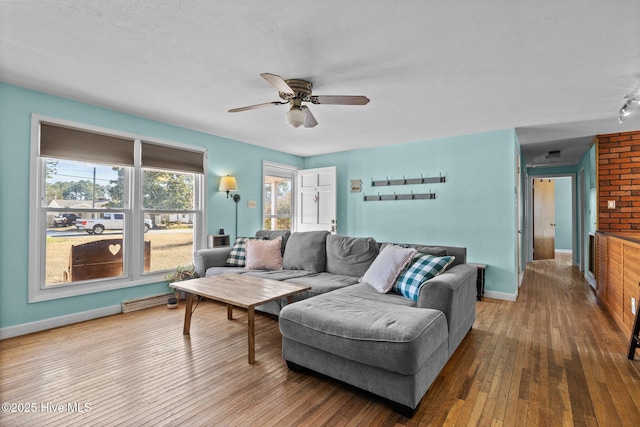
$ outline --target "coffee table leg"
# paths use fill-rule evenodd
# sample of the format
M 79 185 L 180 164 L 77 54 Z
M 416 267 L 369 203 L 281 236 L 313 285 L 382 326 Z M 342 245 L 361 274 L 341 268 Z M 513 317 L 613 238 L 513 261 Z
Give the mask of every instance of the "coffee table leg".
M 255 364 L 255 330 L 254 321 L 255 316 L 254 307 L 250 307 L 248 310 L 248 364 Z
M 227 304 L 227 316 L 228 320 L 233 320 L 233 306 L 229 304 Z
M 183 332 L 184 335 L 189 335 L 190 331 L 190 326 L 192 314 L 192 310 L 193 300 L 194 295 L 185 291 L 186 302 L 185 307 L 185 314 Z

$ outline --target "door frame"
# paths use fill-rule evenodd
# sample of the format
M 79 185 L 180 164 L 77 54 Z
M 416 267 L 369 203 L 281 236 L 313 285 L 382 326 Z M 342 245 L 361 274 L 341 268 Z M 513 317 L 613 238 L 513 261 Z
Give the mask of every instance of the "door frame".
M 583 166 L 578 173 L 577 186 L 578 192 L 577 192 L 578 224 L 578 234 L 577 243 L 580 249 L 580 255 L 579 270 L 584 274 L 588 269 L 586 263 L 586 258 L 585 254 L 588 253 L 588 244 L 589 240 L 587 238 L 585 244 L 585 205 L 584 189 L 585 169 Z
M 302 168 L 295 166 L 264 160 L 262 161 L 262 175 L 261 179 L 262 183 L 261 192 L 260 214 L 261 218 L 261 224 L 264 224 L 264 191 L 265 181 L 264 179 L 265 175 L 279 176 L 292 179 L 291 210 L 291 232 L 295 231 L 296 218 L 297 212 L 296 188 L 297 184 L 297 172 Z
M 526 205 L 525 212 L 527 256 L 526 263 L 533 261 L 533 180 L 538 179 L 571 178 L 572 210 L 571 220 L 572 242 L 572 261 L 573 265 L 580 265 L 582 253 L 578 249 L 582 243 L 583 236 L 578 236 L 577 230 L 576 211 L 576 173 L 560 173 L 556 174 L 546 174 L 536 175 L 528 174 L 526 184 Z

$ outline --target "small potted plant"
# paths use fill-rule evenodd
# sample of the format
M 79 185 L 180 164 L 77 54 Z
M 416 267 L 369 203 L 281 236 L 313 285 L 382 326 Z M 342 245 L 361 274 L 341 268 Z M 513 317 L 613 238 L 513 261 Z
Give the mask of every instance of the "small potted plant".
M 175 272 L 170 274 L 164 278 L 168 280 L 168 284 L 192 279 L 197 278 L 198 276 L 195 270 L 195 266 L 193 265 L 179 266 L 177 267 Z M 175 295 L 168 298 L 167 306 L 170 308 L 176 308 L 179 300 L 180 300 L 181 292 L 173 288 L 169 287 L 170 291 Z

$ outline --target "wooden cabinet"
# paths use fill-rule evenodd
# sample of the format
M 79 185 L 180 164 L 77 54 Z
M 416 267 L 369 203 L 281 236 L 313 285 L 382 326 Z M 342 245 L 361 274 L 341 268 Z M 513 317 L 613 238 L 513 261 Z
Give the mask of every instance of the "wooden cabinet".
M 598 233 L 596 236 L 596 271 L 597 293 L 599 299 L 603 301 L 607 298 L 607 244 L 608 240 L 606 235 Z
M 630 308 L 631 301 L 631 297 L 634 297 L 636 302 L 636 310 L 638 310 L 638 306 L 640 295 L 640 245 L 624 245 L 624 283 L 623 296 L 626 297 L 623 305 L 630 309 L 623 309 L 623 322 L 630 332 L 633 328 L 635 317 Z
M 640 233 L 632 233 L 616 235 L 611 234 L 597 233 L 596 238 L 596 249 L 597 267 L 596 276 L 598 297 L 608 310 L 614 319 L 626 333 L 631 333 L 635 317 L 632 308 L 634 298 L 637 311 L 640 300 Z

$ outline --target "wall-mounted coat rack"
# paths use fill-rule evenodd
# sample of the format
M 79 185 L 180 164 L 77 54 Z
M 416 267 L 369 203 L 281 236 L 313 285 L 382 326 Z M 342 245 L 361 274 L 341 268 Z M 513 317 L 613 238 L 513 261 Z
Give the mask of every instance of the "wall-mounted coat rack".
M 385 186 L 406 185 L 424 184 L 435 183 L 442 183 L 446 182 L 446 177 L 442 177 L 441 173 L 439 177 L 430 177 L 410 178 L 395 179 L 391 180 L 387 178 L 386 180 L 373 180 L 372 178 L 371 185 L 373 187 Z
M 427 200 L 436 198 L 436 194 L 431 192 L 427 193 L 423 193 L 415 194 L 414 193 L 408 194 L 389 194 L 379 195 L 364 195 L 363 200 L 366 201 L 384 201 L 407 200 Z

